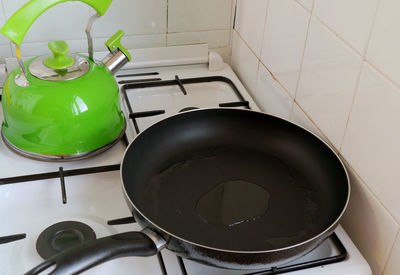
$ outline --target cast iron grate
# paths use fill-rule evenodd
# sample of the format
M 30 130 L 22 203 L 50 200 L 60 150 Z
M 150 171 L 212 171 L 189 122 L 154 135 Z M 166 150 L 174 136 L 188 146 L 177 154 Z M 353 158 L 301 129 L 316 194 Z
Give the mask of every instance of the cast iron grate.
M 347 250 L 334 232 L 329 238 L 337 252 L 337 255 L 332 256 L 318 259 L 311 261 L 303 262 L 295 264 L 278 267 L 276 267 L 266 270 L 248 273 L 243 273 L 243 275 L 271 275 L 282 274 L 295 271 L 336 263 L 345 260 L 347 256 Z M 112 225 L 130 224 L 136 222 L 134 217 L 126 217 L 108 221 L 107 224 Z M 187 271 L 186 267 L 182 258 L 177 255 L 177 259 L 180 269 L 182 275 L 190 275 Z M 165 266 L 161 253 L 158 253 L 158 258 L 161 270 L 163 275 L 168 275 Z
M 232 91 L 237 97 L 237 101 L 233 102 L 223 102 L 218 105 L 221 107 L 245 107 L 246 109 L 250 109 L 249 104 L 244 98 L 233 82 L 229 79 L 225 77 L 221 76 L 215 76 L 205 77 L 191 78 L 181 79 L 176 75 L 174 80 L 169 80 L 155 81 L 135 83 L 126 84 L 121 87 L 121 91 L 126 103 L 129 113 L 129 117 L 132 121 L 136 134 L 138 134 L 142 131 L 139 128 L 137 121 L 137 118 L 147 117 L 151 116 L 158 115 L 165 113 L 165 110 L 151 110 L 143 112 L 134 112 L 130 101 L 127 94 L 128 90 L 133 92 L 136 89 L 169 86 L 177 85 L 180 89 L 182 91 L 183 95 L 187 95 L 187 91 L 183 85 L 190 84 L 202 83 L 217 82 L 223 82 L 227 84 L 231 87 Z

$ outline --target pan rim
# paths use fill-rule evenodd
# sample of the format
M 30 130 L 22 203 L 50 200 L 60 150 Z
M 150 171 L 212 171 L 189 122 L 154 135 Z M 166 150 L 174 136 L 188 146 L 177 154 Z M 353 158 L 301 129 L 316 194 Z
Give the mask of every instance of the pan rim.
M 338 153 L 325 141 L 321 138 L 302 126 L 298 124 L 269 113 L 265 112 L 246 109 L 241 109 L 225 107 L 220 107 L 216 108 L 203 108 L 191 110 L 182 113 L 178 113 L 170 116 L 155 123 L 134 137 L 132 141 L 125 150 L 122 160 L 120 172 L 121 182 L 124 195 L 134 209 L 148 222 L 153 226 L 164 233 L 177 239 L 192 245 L 215 251 L 230 253 L 251 254 L 271 253 L 293 249 L 314 241 L 320 238 L 329 232 L 335 229 L 346 210 L 349 203 L 351 189 L 350 178 L 347 169 Z M 301 128 L 320 140 L 320 141 L 324 143 L 337 158 L 342 166 L 346 176 L 348 189 L 346 202 L 340 214 L 334 222 L 319 234 L 305 241 L 293 245 L 275 249 L 266 250 L 248 251 L 232 250 L 213 247 L 191 241 L 178 236 L 169 232 L 156 224 L 139 210 L 132 201 L 125 188 L 122 172 L 123 170 L 123 164 L 130 147 L 135 143 L 139 136 L 167 119 L 193 112 L 198 112 L 207 111 L 210 110 L 226 110 L 242 112 L 243 111 L 257 113 L 270 116 L 297 126 Z

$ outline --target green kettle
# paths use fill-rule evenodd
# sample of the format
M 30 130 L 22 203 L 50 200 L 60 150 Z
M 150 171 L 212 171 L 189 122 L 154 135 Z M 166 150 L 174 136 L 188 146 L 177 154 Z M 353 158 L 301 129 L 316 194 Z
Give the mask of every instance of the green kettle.
M 20 46 L 25 35 L 35 20 L 46 10 L 57 4 L 69 0 L 31 0 L 16 12 L 5 24 L 1 29 L 0 33 L 9 38 L 16 45 L 16 55 L 20 66 L 9 74 L 3 89 L 2 102 L 4 117 L 1 130 L 2 137 L 7 146 L 16 152 L 28 157 L 41 160 L 58 161 L 75 160 L 85 158 L 103 152 L 119 141 L 125 131 L 126 122 L 120 107 L 119 89 L 113 74 L 117 71 L 131 59 L 129 52 L 121 45 L 120 40 L 124 33 L 119 31 L 105 43 L 110 52 L 102 61 L 94 61 L 92 39 L 90 33 L 91 27 L 95 19 L 105 14 L 112 0 L 79 0 L 94 8 L 98 12 L 90 18 L 86 28 L 86 32 L 88 40 L 88 56 L 76 54 L 68 54 L 68 44 L 63 41 L 55 41 L 48 43 L 52 55 L 35 57 L 23 63 L 21 59 Z

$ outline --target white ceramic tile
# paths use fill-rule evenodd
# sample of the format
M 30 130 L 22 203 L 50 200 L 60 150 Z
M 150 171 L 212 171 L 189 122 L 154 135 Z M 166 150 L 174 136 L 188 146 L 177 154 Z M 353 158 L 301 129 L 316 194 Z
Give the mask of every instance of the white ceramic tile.
M 362 61 L 362 59 L 350 48 L 317 20 L 312 19 L 310 23 L 310 27 L 299 84 L 296 100 L 334 145 L 338 149 L 342 140 L 356 85 Z
M 235 24 L 235 28 L 241 36 L 255 53 L 259 58 L 261 55 L 261 50 L 263 38 L 263 33 L 265 24 L 265 20 L 267 12 L 268 0 L 238 0 L 237 5 L 236 19 Z
M 306 39 L 307 31 L 310 15 L 307 11 L 296 2 L 292 0 L 270 0 L 267 17 L 262 50 L 262 61 L 273 73 L 290 93 L 294 97 Z
M 319 18 L 359 53 L 363 56 L 365 52 L 374 19 L 374 16 L 378 6 L 379 0 L 317 0 L 314 7 L 313 14 Z
M 398 230 L 399 226 L 388 212 L 371 192 L 366 185 L 355 173 L 351 168 L 348 168 L 351 184 L 351 196 L 349 204 L 341 223 L 353 241 L 367 260 L 374 274 L 381 274 L 387 260 Z
M 7 70 L 5 66 L 5 64 L 0 64 L 0 95 L 2 92 L 2 88 L 7 77 Z M 3 61 L 0 62 L 4 63 Z
M 400 231 L 392 251 L 388 262 L 384 272 L 383 275 L 398 275 L 400 272 L 400 260 L 399 262 L 400 256 Z
M 0 29 L 3 26 L 6 21 L 5 13 L 4 12 L 2 3 L 0 1 Z M 6 37 L 0 34 L 0 44 L 5 44 L 9 43 L 10 40 Z
M 124 31 L 128 35 L 159 34 L 166 33 L 167 15 L 167 0 L 145 0 L 140 1 L 124 0 L 114 0 L 106 14 L 95 22 L 93 26 L 93 33 L 94 37 L 98 37 L 111 36 L 120 29 Z
M 367 51 L 366 58 L 381 71 L 398 84 L 400 85 L 400 76 L 399 72 L 400 56 L 400 37 L 399 33 L 400 19 L 399 13 L 400 7 L 400 1 L 396 0 L 381 0 L 370 40 Z
M 314 0 L 295 0 L 298 2 L 303 6 L 309 11 L 311 11 L 313 7 L 313 4 Z
M 4 63 L 5 60 L 3 60 L 7 57 L 10 57 L 12 55 L 11 50 L 10 44 L 2 44 L 4 45 L 0 45 L 0 63 Z
M 400 224 L 400 199 L 399 201 L 400 187 L 399 183 L 400 175 L 400 148 L 399 144 L 400 138 L 400 89 L 396 87 L 368 64 L 364 63 L 359 85 L 353 106 L 343 144 L 341 151 L 350 164 L 357 172 L 396 219 Z
M 259 65 L 257 85 L 256 90 L 253 96 L 258 106 L 264 111 L 271 114 L 288 120 L 292 109 L 293 101 L 287 93 L 287 92 L 283 90 L 279 83 L 275 80 L 273 78 L 268 70 L 260 63 Z
M 218 31 L 209 31 L 195 32 L 175 33 L 171 33 L 167 34 L 167 46 L 184 45 L 191 44 L 208 43 L 210 48 L 219 48 L 228 46 L 230 41 L 230 36 L 231 30 L 222 30 Z
M 195 0 L 168 0 L 168 32 L 191 32 L 196 31 L 219 30 L 226 30 L 231 29 L 232 6 L 233 0 L 201 0 L 203 1 Z
M 290 117 L 290 121 L 291 121 L 299 125 L 308 130 L 317 136 L 321 138 L 326 141 L 326 139 L 320 131 L 307 116 L 295 102 L 293 106 Z
M 233 69 L 244 84 L 244 86 L 248 89 L 251 94 L 254 94 L 256 86 L 258 66 L 258 60 L 246 45 L 234 30 L 232 41 L 232 55 L 231 64 Z
M 63 40 L 80 39 L 85 37 L 85 28 L 89 15 L 89 6 L 81 2 L 77 2 L 67 2 L 56 5 L 45 12 L 35 21 L 25 37 L 24 42 L 39 42 L 55 40 Z M 3 0 L 6 14 L 8 18 L 16 11 L 25 4 L 29 0 Z

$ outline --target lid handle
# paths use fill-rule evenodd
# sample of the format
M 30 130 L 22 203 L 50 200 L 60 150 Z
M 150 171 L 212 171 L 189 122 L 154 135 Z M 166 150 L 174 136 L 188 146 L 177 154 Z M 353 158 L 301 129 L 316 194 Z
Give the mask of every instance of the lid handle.
M 53 56 L 50 56 L 44 59 L 44 65 L 45 65 L 50 68 L 55 69 L 62 69 L 67 68 L 73 65 L 74 63 L 74 59 L 70 56 L 66 55 L 68 52 L 68 44 L 64 41 L 53 41 L 48 43 L 48 45 L 49 49 L 53 52 Z
M 70 1 L 79 1 L 85 3 L 89 5 L 96 10 L 99 15 L 104 15 L 106 12 L 112 1 L 113 0 L 31 0 L 17 11 L 4 25 L 1 29 L 0 33 L 7 37 L 16 44 L 20 46 L 27 32 L 33 23 L 43 12 L 57 4 Z

